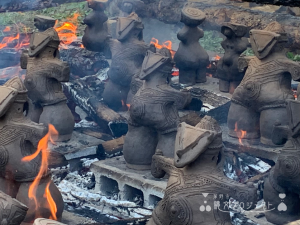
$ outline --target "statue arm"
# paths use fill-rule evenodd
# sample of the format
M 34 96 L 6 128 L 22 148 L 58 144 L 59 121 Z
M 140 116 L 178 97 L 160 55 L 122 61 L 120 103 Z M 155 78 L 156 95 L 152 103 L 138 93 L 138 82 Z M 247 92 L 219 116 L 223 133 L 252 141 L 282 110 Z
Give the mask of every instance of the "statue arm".
M 179 170 L 179 169 L 174 166 L 174 159 L 165 157 L 159 153 L 157 152 L 152 158 L 151 170 L 151 174 L 156 178 L 162 178 L 164 177 L 166 173 L 170 175 L 174 173 Z
M 300 63 L 298 62 L 296 62 L 290 61 L 287 66 L 288 70 L 289 71 L 291 75 L 293 80 L 296 81 L 300 81 Z

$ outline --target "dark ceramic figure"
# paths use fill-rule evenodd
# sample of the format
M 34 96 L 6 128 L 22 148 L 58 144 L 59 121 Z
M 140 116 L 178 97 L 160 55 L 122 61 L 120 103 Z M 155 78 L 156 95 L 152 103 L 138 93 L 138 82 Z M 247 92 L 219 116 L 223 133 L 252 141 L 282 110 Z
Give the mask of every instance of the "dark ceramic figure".
M 24 219 L 26 215 L 26 213 L 28 209 L 25 205 L 13 198 L 7 195 L 0 191 L 0 225 L 20 225 L 21 223 Z
M 175 62 L 178 69 L 179 67 L 179 81 L 181 84 L 186 86 L 193 85 L 196 83 L 202 83 L 206 82 L 206 68 L 209 63 L 209 57 L 207 53 L 199 43 L 199 39 L 203 37 L 204 33 L 202 29 L 197 27 L 204 21 L 206 17 L 204 13 L 201 10 L 187 6 L 182 9 L 181 16 L 181 21 L 186 25 L 178 32 L 177 36 L 180 41 L 179 47 L 174 57 Z
M 32 216 L 43 211 L 45 216 L 50 216 L 49 209 L 46 210 L 42 208 L 37 209 L 31 207 L 32 201 L 28 201 L 28 193 L 29 187 L 38 174 L 41 163 L 41 155 L 30 161 L 21 161 L 26 156 L 31 155 L 36 152 L 39 140 L 46 134 L 46 129 L 43 125 L 32 122 L 29 118 L 24 116 L 24 107 L 27 103 L 27 91 L 21 80 L 17 77 L 10 80 L 2 86 L 0 88 L 0 191 L 15 198 L 29 207 L 25 220 L 27 222 L 32 221 Z M 50 192 L 57 205 L 57 215 L 60 219 L 63 209 L 63 204 L 62 197 L 53 182 Z M 42 181 L 38 186 L 38 190 L 42 189 Z M 37 192 L 41 195 L 46 192 Z M 49 175 L 47 181 L 51 182 Z M 23 200 L 27 198 L 27 202 Z M 41 179 L 45 180 L 46 178 Z
M 72 114 L 66 103 L 67 99 L 63 92 L 61 82 L 65 82 L 69 81 L 70 73 L 70 69 L 67 63 L 59 60 L 59 53 L 58 49 L 60 42 L 58 35 L 54 28 L 47 28 L 49 29 L 32 34 L 30 42 L 30 47 L 28 52 L 27 65 L 27 71 L 24 83 L 28 91 L 28 96 L 30 100 L 29 115 L 32 121 L 45 124 L 44 125 L 52 124 L 59 133 L 59 137 L 57 141 L 67 141 L 71 138 L 74 126 L 74 119 Z M 40 30 L 40 27 L 45 28 L 41 25 L 41 21 L 36 21 L 36 25 Z
M 256 57 L 250 60 L 247 71 L 241 83 L 236 89 L 233 94 L 228 116 L 229 135 L 237 138 L 254 139 L 259 138 L 263 144 L 270 145 L 274 145 L 271 139 L 273 126 L 279 122 L 283 125 L 288 123 L 287 115 L 284 102 L 288 99 L 295 99 L 291 90 L 291 79 L 300 81 L 300 64 L 291 60 L 286 57 L 284 46 L 287 41 L 287 36 L 279 23 L 273 22 L 267 26 L 265 30 L 250 30 L 250 39 L 251 45 Z M 241 136 L 242 130 L 245 135 Z
M 176 132 L 179 119 L 177 107 L 182 107 L 190 102 L 190 96 L 188 92 L 180 92 L 170 87 L 167 83 L 167 77 L 172 73 L 173 64 L 170 57 L 161 54 L 166 50 L 164 49 L 158 53 L 154 53 L 148 51 L 143 63 L 141 72 L 139 78 L 145 82 L 133 98 L 130 108 L 129 130 L 125 138 L 123 153 L 128 167 L 139 170 L 146 169 L 150 169 L 153 153 L 154 155 L 156 149 L 160 149 L 165 157 L 173 157 Z
M 289 122 L 289 126 L 283 126 L 279 124 L 273 128 L 273 139 L 276 144 L 279 142 L 286 142 L 281 152 L 275 165 L 271 170 L 269 176 L 265 181 L 264 188 L 264 201 L 271 205 L 271 210 L 265 212 L 266 217 L 269 222 L 280 225 L 283 224 L 300 219 L 300 213 L 299 209 L 300 205 L 300 188 L 299 190 L 300 182 L 300 118 L 299 114 L 300 110 L 300 101 L 288 100 L 287 103 L 287 113 Z M 286 134 L 285 137 L 281 134 Z
M 141 19 L 133 12 L 130 16 L 118 19 L 117 24 L 117 39 L 109 39 L 108 42 L 110 49 L 112 53 L 112 60 L 110 68 L 108 72 L 109 79 L 105 86 L 105 88 L 102 96 L 105 103 L 111 108 L 115 110 L 119 110 L 126 104 L 131 103 L 127 101 L 127 96 L 129 92 L 132 79 L 138 78 L 139 73 L 147 50 L 150 48 L 143 40 L 143 25 Z
M 121 6 L 121 16 L 124 17 L 128 16 L 129 15 L 133 12 L 137 13 L 139 16 L 139 13 L 145 9 L 145 3 L 143 1 L 139 0 L 123 0 Z
M 250 209 L 254 208 L 257 201 L 257 191 L 253 184 L 241 184 L 226 177 L 223 172 L 223 150 L 222 135 L 220 127 L 213 118 L 206 116 L 194 127 L 182 122 L 179 126 L 176 138 L 174 159 L 163 157 L 159 151 L 153 156 L 152 169 L 152 175 L 157 178 L 161 178 L 167 173 L 170 175 L 164 197 L 153 211 L 152 218 L 147 225 L 192 225 L 196 224 L 223 225 L 231 225 L 231 221 L 228 206 L 229 197 L 231 197 L 244 204 L 244 209 Z
M 85 28 L 84 34 L 82 38 L 82 42 L 84 46 L 87 50 L 99 52 L 103 52 L 104 51 L 106 47 L 106 43 L 105 43 L 108 38 L 108 31 L 107 26 L 105 23 L 108 19 L 108 18 L 104 12 L 105 8 L 106 8 L 107 0 L 89 0 L 88 3 L 88 7 L 94 10 L 90 13 L 90 14 L 86 16 L 83 22 L 83 23 L 88 26 Z
M 247 27 L 243 25 L 232 23 L 224 23 L 221 28 L 221 32 L 227 37 L 221 44 L 225 52 L 224 56 L 218 61 L 217 68 L 217 75 L 219 79 L 219 90 L 223 92 L 228 92 L 232 94 L 237 86 L 238 86 L 243 78 L 245 73 L 239 71 L 238 65 L 238 61 L 239 57 L 247 48 L 248 44 L 248 40 L 244 37 L 247 31 Z

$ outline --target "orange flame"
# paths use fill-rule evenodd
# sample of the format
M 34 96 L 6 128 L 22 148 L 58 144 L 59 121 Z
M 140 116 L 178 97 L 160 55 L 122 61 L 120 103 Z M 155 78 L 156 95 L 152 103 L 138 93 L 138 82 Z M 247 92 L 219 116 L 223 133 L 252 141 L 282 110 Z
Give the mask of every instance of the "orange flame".
M 157 49 L 166 48 L 170 50 L 172 57 L 173 58 L 175 54 L 175 51 L 172 50 L 172 42 L 170 40 L 166 41 L 161 45 L 159 43 L 158 39 L 154 38 L 152 38 L 150 42 L 150 44 L 153 44 Z
M 215 58 L 215 60 L 220 60 L 222 58 L 218 55 L 216 55 Z
M 11 31 L 11 28 L 7 26 L 6 27 L 3 31 L 3 32 L 7 32 Z
M 45 191 L 44 198 L 46 198 L 48 203 L 50 207 L 51 217 L 48 219 L 57 220 L 57 216 L 56 215 L 57 211 L 57 207 L 56 204 L 51 195 L 49 187 L 51 183 L 52 182 L 49 182 L 46 187 Z
M 168 48 L 166 49 L 170 50 L 172 58 L 174 58 L 174 56 L 176 52 L 173 50 L 172 49 L 172 42 L 170 40 L 166 41 L 161 45 L 159 43 L 158 39 L 154 38 L 152 38 L 150 42 L 150 44 L 153 44 L 157 49 Z M 172 76 L 179 76 L 179 71 L 175 66 L 174 69 L 172 73 Z
M 126 105 L 129 111 L 131 105 L 130 104 L 126 104 Z
M 28 35 L 26 33 L 25 39 L 24 37 L 22 41 L 20 41 L 20 36 L 19 31 L 15 36 L 11 36 L 5 37 L 3 38 L 0 44 L 0 49 L 7 47 L 10 45 L 14 46 L 14 48 L 20 50 L 18 49 L 22 49 L 21 48 L 29 45 L 29 41 L 30 39 Z M 10 27 L 6 27 L 3 31 L 4 32 L 8 32 L 12 29 Z
M 73 16 L 72 18 L 67 18 L 68 22 L 64 22 L 61 26 L 57 27 L 57 23 L 56 21 L 55 30 L 56 30 L 61 41 L 61 47 L 65 49 L 66 49 L 68 44 L 69 46 L 73 41 L 77 39 L 77 35 L 76 34 L 78 26 L 78 20 L 77 20 L 80 15 L 80 14 L 76 12 Z
M 41 153 L 42 163 L 38 174 L 32 183 L 29 188 L 28 195 L 29 199 L 31 199 L 35 204 L 35 210 L 38 210 L 39 206 L 38 201 L 36 197 L 37 188 L 38 188 L 40 181 L 44 175 L 46 175 L 48 171 L 48 162 L 49 154 L 48 143 L 50 140 L 53 144 L 56 139 L 58 135 L 58 133 L 54 127 L 53 125 L 49 124 L 48 129 L 48 133 L 39 141 L 37 151 L 33 154 L 22 158 L 22 161 L 27 162 L 31 161 L 34 159 Z M 48 219 L 56 219 L 56 214 L 57 210 L 56 205 L 50 193 L 49 189 L 50 183 L 46 187 L 44 196 L 46 196 L 46 199 L 48 203 L 50 212 L 51 212 L 52 217 Z
M 238 135 L 239 142 L 241 145 L 245 145 L 242 143 L 242 139 L 246 137 L 247 132 L 243 130 L 238 130 L 238 126 L 236 121 L 235 126 L 235 130 L 234 130 Z

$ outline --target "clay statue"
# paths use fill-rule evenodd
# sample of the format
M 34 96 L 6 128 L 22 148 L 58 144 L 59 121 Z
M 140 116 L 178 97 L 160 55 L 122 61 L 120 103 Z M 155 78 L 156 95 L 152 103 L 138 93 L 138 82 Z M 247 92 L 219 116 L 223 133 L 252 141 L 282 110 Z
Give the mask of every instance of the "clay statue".
M 108 19 L 108 18 L 104 12 L 104 11 L 106 7 L 107 0 L 89 0 L 88 3 L 88 7 L 94 10 L 90 13 L 90 14 L 86 16 L 83 22 L 83 23 L 87 25 L 85 29 L 84 34 L 82 38 L 82 42 L 84 46 L 87 50 L 93 51 L 100 52 L 104 51 L 106 47 L 106 43 L 105 42 L 108 38 L 108 31 L 107 27 L 105 23 Z
M 250 209 L 254 208 L 257 201 L 257 191 L 252 183 L 245 184 L 241 184 L 226 177 L 223 172 L 223 146 L 221 129 L 215 120 L 209 116 L 205 116 L 195 127 L 182 123 L 179 125 L 176 138 L 174 159 L 170 159 L 162 156 L 160 150 L 153 156 L 152 169 L 152 175 L 157 178 L 162 178 L 167 173 L 170 175 L 164 197 L 153 211 L 152 218 L 147 225 L 186 225 L 201 224 L 218 225 L 216 224 L 228 225 L 232 224 L 230 217 L 228 205 L 230 196 L 240 202 L 240 206 L 245 209 Z
M 249 65 L 245 75 L 241 83 L 236 89 L 233 94 L 229 111 L 228 118 L 229 135 L 236 138 L 253 139 L 259 138 L 262 143 L 268 145 L 274 145 L 271 139 L 273 126 L 279 122 L 283 125 L 288 124 L 285 102 L 288 99 L 295 99 L 291 90 L 291 79 L 300 81 L 300 64 L 288 59 L 285 53 L 284 46 L 288 40 L 286 34 L 280 24 L 276 22 L 272 22 L 263 30 L 250 30 L 250 40 L 252 48 L 256 56 L 249 61 Z M 243 130 L 244 135 L 241 135 Z
M 244 37 L 247 31 L 247 27 L 243 25 L 232 23 L 226 23 L 228 22 L 222 24 L 221 30 L 222 34 L 226 36 L 226 38 L 221 44 L 225 52 L 224 56 L 218 61 L 217 68 L 217 76 L 219 79 L 219 90 L 223 92 L 228 92 L 232 94 L 237 86 L 238 86 L 243 78 L 245 73 L 239 71 L 238 65 L 238 61 L 239 57 L 247 48 L 248 44 L 248 40 Z
M 264 184 L 264 200 L 271 207 L 265 213 L 267 220 L 274 224 L 285 224 L 292 221 L 300 219 L 300 214 L 299 210 L 300 204 L 300 198 L 299 200 L 300 192 L 299 188 L 300 182 L 300 138 L 300 118 L 299 114 L 300 108 L 300 101 L 291 100 L 287 100 L 287 112 L 289 124 L 285 125 L 277 124 L 273 130 L 273 141 L 277 144 L 281 144 L 285 142 L 285 144 L 278 157 L 276 164 L 271 170 L 269 175 Z
M 45 190 L 45 183 L 50 184 L 50 192 L 57 206 L 57 217 L 61 218 L 62 212 L 64 207 L 61 195 L 57 188 L 51 180 L 50 174 L 45 175 L 37 186 L 37 196 L 40 196 L 39 200 L 40 206 L 36 210 L 33 200 L 29 199 L 28 196 L 29 187 L 37 176 L 40 168 L 42 159 L 40 154 L 35 158 L 30 161 L 23 161 L 22 159 L 26 156 L 31 155 L 37 151 L 38 142 L 45 135 L 47 130 L 44 125 L 32 122 L 29 118 L 24 116 L 24 107 L 27 103 L 27 91 L 20 78 L 16 77 L 7 82 L 2 86 L 0 86 L 0 171 L 0 191 L 18 200 L 24 204 L 29 208 L 24 222 L 30 222 L 34 220 L 34 216 L 38 214 L 49 219 L 50 213 L 49 208 L 44 208 L 42 204 L 44 202 L 43 197 Z
M 123 105 L 127 103 L 127 96 L 130 90 L 130 86 L 132 79 L 135 79 L 139 74 L 146 52 L 150 48 L 143 40 L 143 25 L 141 20 L 134 12 L 127 17 L 119 18 L 117 22 L 117 39 L 109 39 L 109 44 L 112 54 L 112 61 L 110 69 L 108 72 L 109 80 L 106 84 L 104 91 L 102 96 L 105 103 L 111 108 L 115 110 L 121 109 L 123 103 Z
M 72 114 L 66 103 L 67 99 L 63 92 L 61 82 L 65 82 L 69 81 L 70 71 L 68 64 L 60 60 L 59 59 L 59 53 L 58 49 L 60 42 L 59 37 L 55 29 L 51 27 L 45 30 L 46 27 L 40 24 L 44 20 L 35 20 L 37 28 L 42 29 L 38 32 L 31 35 L 30 46 L 28 53 L 28 58 L 24 57 L 20 60 L 27 60 L 27 64 L 23 62 L 22 65 L 26 65 L 27 72 L 24 82 L 25 85 L 28 90 L 28 96 L 30 100 L 29 115 L 32 121 L 46 125 L 51 124 L 54 126 L 59 133 L 59 137 L 57 141 L 67 141 L 71 138 L 74 126 L 74 119 Z M 53 23 L 48 23 L 49 25 L 53 25 Z
M 180 42 L 178 50 L 175 55 L 174 58 L 177 68 L 179 68 L 179 81 L 181 84 L 186 86 L 193 85 L 196 83 L 202 83 L 206 82 L 206 68 L 209 63 L 209 57 L 207 53 L 199 43 L 199 39 L 203 37 L 204 33 L 202 29 L 197 27 L 204 21 L 206 17 L 204 13 L 200 10 L 187 5 L 182 9 L 181 16 L 181 21 L 186 25 L 181 29 L 177 35 L 177 38 L 182 42 Z
M 13 198 L 7 195 L 0 191 L 0 225 L 20 225 L 21 223 L 24 219 L 26 215 L 26 213 L 28 209 L 25 205 Z
M 173 64 L 171 59 L 169 56 L 170 52 L 166 49 L 161 49 L 158 54 L 148 51 L 143 63 L 141 72 L 139 78 L 144 81 L 143 86 L 139 89 L 137 93 L 133 98 L 132 103 L 129 110 L 130 114 L 130 118 L 128 122 L 129 126 L 129 130 L 126 136 L 123 149 L 124 157 L 129 168 L 141 170 L 146 169 L 150 169 L 151 165 L 152 157 L 156 149 L 160 149 L 166 157 L 173 157 L 175 139 L 179 118 L 177 109 L 186 105 L 190 102 L 190 97 L 189 92 L 181 92 L 171 88 L 167 83 L 166 85 L 167 78 L 172 72 Z

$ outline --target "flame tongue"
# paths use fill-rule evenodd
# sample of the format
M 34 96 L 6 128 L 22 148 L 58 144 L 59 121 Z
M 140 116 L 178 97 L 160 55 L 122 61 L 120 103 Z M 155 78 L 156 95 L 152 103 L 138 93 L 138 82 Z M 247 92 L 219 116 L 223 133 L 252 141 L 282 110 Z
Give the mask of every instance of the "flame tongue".
M 78 20 L 77 20 L 80 15 L 79 13 L 75 13 L 73 17 L 71 18 L 67 18 L 68 22 L 64 22 L 61 26 L 57 27 L 57 23 L 56 22 L 55 28 L 61 41 L 61 47 L 65 49 L 67 48 L 67 45 L 69 45 L 78 38 L 76 34 L 78 26 Z
M 246 137 L 247 132 L 243 130 L 239 130 L 238 128 L 237 121 L 235 124 L 235 130 L 234 130 L 237 134 L 239 141 L 240 144 L 243 145 L 244 145 L 242 141 L 242 139 Z
M 49 155 L 48 142 L 50 141 L 54 144 L 54 140 L 58 138 L 58 133 L 54 127 L 53 125 L 49 124 L 49 129 L 47 134 L 39 141 L 37 150 L 34 154 L 27 156 L 22 159 L 23 162 L 27 162 L 31 161 L 36 158 L 40 153 L 41 155 L 42 160 L 41 164 L 40 169 L 38 174 L 32 183 L 29 188 L 28 195 L 29 199 L 33 201 L 35 205 L 35 210 L 36 208 L 37 212 L 40 206 L 37 198 L 36 197 L 37 190 L 41 180 L 48 172 L 48 159 Z M 57 220 L 56 216 L 57 208 L 55 203 L 51 195 L 49 187 L 50 187 L 51 181 L 50 179 L 50 181 L 47 185 L 45 190 L 44 197 L 47 201 L 49 210 L 50 210 L 51 216 L 49 219 L 52 219 Z

